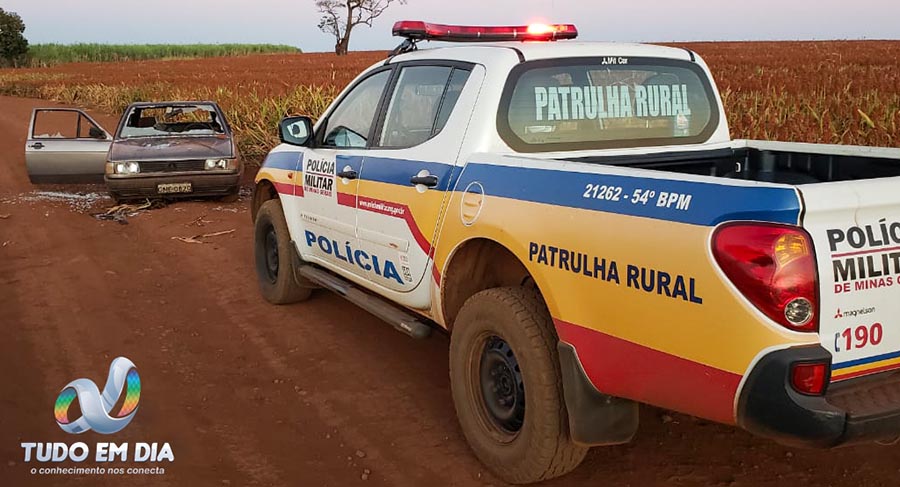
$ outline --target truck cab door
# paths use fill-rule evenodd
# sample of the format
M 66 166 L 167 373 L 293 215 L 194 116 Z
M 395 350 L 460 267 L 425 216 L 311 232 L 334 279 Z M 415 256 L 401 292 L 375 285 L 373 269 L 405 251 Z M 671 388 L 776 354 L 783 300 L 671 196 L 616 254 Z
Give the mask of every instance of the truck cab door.
M 371 259 L 370 280 L 391 291 L 412 292 L 433 269 L 433 253 L 438 223 L 461 168 L 457 163 L 483 77 L 483 69 L 467 63 L 437 62 L 400 64 L 386 108 L 379 121 L 376 146 L 369 150 L 363 163 L 357 205 L 357 230 L 362 250 Z M 428 303 L 404 303 L 414 307 Z
M 27 172 L 32 183 L 40 184 L 49 183 L 102 183 L 104 179 L 106 159 L 113 137 L 82 110 L 74 109 L 49 108 L 33 110 L 25 150 Z
M 296 220 L 302 225 L 302 235 L 295 235 L 295 241 L 301 256 L 305 259 L 341 273 L 367 277 L 368 262 L 358 252 L 358 240 L 356 232 L 356 204 L 358 181 L 364 157 L 368 149 L 377 114 L 393 70 L 389 67 L 373 72 L 349 89 L 317 127 L 315 144 L 304 150 L 300 164 L 301 174 L 295 181 L 294 195 L 299 196 Z

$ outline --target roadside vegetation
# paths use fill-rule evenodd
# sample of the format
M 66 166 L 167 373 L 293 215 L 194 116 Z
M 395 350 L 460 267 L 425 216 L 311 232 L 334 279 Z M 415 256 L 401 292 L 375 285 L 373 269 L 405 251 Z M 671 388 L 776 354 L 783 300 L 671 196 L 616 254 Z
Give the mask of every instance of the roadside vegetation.
M 105 113 L 114 114 L 122 113 L 129 104 L 140 101 L 187 100 L 214 100 L 218 102 L 235 133 L 241 154 L 251 160 L 259 160 L 273 147 L 280 142 L 276 129 L 280 120 L 288 114 L 301 113 L 318 115 L 324 111 L 339 92 L 335 86 L 298 86 L 277 97 L 270 96 L 255 90 L 241 92 L 229 87 L 175 88 L 165 82 L 138 86 L 94 84 L 70 85 L 53 76 L 0 75 L 0 94 L 12 96 L 53 100 L 64 104 L 90 107 Z
M 13 12 L 8 12 L 0 7 L 0 67 L 7 66 L 18 66 L 25 60 L 28 49 L 28 42 L 24 35 L 25 29 L 25 25 L 20 16 Z
M 28 62 L 33 67 L 46 67 L 65 63 L 80 62 L 115 62 L 143 60 L 220 57 L 259 54 L 275 54 L 300 53 L 300 48 L 284 45 L 258 44 L 164 44 L 130 45 L 96 44 L 34 44 L 28 49 Z
M 888 41 L 737 43 L 699 43 L 686 46 L 702 55 L 710 65 L 723 98 L 733 138 L 739 138 L 894 147 L 900 147 L 900 42 Z M 94 108 L 107 113 L 119 113 L 131 102 L 144 100 L 211 99 L 219 102 L 236 132 L 242 153 L 250 158 L 261 157 L 278 142 L 276 127 L 281 117 L 294 113 L 318 117 L 345 85 L 365 67 L 385 57 L 385 52 L 357 52 L 338 57 L 332 54 L 159 62 L 143 64 L 140 70 L 129 69 L 127 64 L 57 66 L 49 69 L 0 70 L 0 94 L 38 98 Z
M 739 138 L 869 146 L 900 147 L 900 41 L 825 41 L 821 42 L 738 42 L 694 43 L 686 46 L 701 54 L 710 66 L 722 96 L 733 138 Z

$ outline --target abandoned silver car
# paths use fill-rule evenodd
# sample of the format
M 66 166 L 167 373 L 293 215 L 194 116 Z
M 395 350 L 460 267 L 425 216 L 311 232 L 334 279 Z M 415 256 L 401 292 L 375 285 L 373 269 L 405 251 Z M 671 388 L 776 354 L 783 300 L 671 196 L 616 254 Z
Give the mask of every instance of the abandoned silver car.
M 56 108 L 36 109 L 33 113 L 26 148 L 26 163 L 29 176 L 33 183 L 92 183 L 105 181 L 112 197 L 116 200 L 213 196 L 233 201 L 238 196 L 243 168 L 230 128 L 220 108 L 213 102 L 188 102 L 134 103 L 127 108 L 113 137 L 83 110 Z

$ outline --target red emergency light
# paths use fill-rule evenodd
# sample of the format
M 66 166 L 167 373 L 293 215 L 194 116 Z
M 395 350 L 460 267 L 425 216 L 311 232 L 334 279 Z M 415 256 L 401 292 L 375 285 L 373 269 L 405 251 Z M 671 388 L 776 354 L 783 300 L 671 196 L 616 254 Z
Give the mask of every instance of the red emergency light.
M 577 28 L 571 24 L 535 24 L 524 26 L 460 26 L 436 24 L 419 21 L 400 21 L 393 26 L 393 35 L 406 38 L 413 41 L 426 40 L 457 42 L 537 41 L 551 41 L 569 39 L 575 39 L 578 34 Z

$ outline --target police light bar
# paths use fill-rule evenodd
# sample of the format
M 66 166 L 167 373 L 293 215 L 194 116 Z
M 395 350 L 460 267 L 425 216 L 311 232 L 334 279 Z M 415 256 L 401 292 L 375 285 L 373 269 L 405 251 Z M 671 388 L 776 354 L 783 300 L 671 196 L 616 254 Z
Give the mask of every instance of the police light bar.
M 574 39 L 578 36 L 577 28 L 571 24 L 534 24 L 526 26 L 460 26 L 436 24 L 419 21 L 400 21 L 393 26 L 393 35 L 406 38 L 413 41 L 426 40 L 457 42 L 527 41 L 551 41 L 567 39 Z

